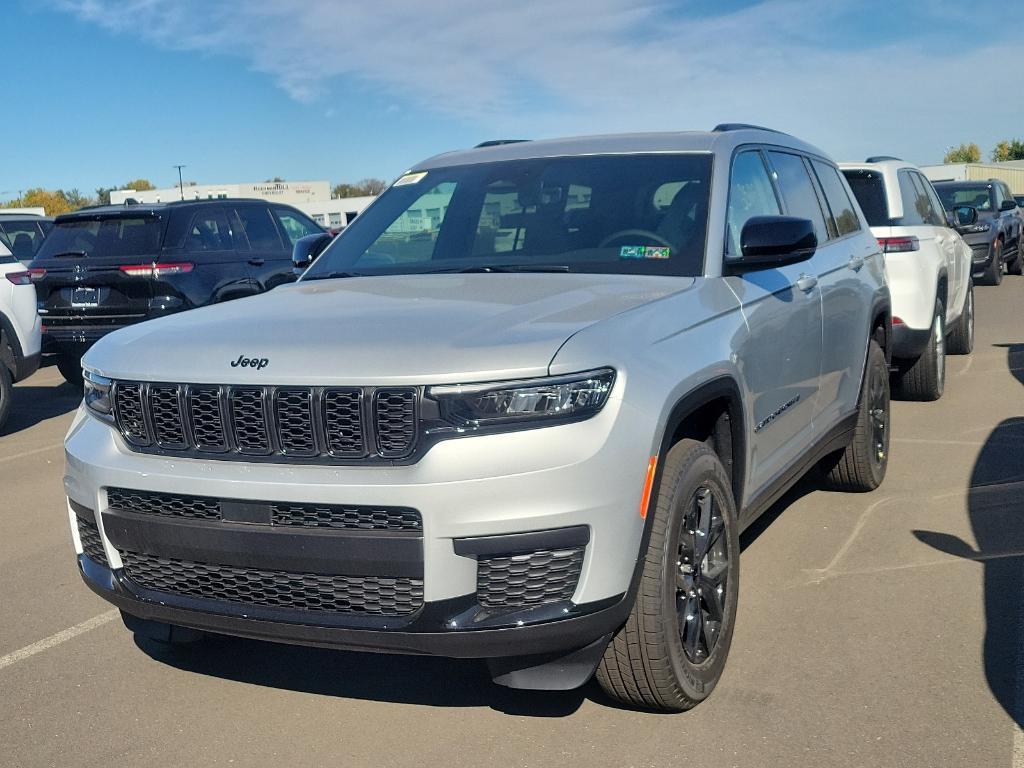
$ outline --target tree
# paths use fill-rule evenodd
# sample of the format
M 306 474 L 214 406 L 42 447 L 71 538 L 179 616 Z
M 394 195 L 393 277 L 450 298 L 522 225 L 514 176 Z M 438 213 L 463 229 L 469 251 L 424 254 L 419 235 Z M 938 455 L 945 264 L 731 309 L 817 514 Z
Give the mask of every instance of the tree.
M 77 188 L 69 190 L 60 190 L 58 191 L 65 199 L 71 210 L 76 210 L 93 204 L 93 199 L 81 194 Z
M 282 177 L 276 176 L 271 179 L 267 179 L 264 183 L 283 183 L 286 181 Z
M 993 150 L 991 154 L 991 161 L 1000 162 L 1015 160 L 1024 160 L 1024 141 L 1016 139 L 1000 141 Z
M 976 163 L 981 161 L 981 151 L 979 147 L 976 143 L 967 144 L 963 143 L 957 147 L 951 147 L 947 152 L 943 160 L 944 163 Z
M 148 180 L 143 178 L 139 178 L 127 182 L 118 189 L 130 189 L 138 191 L 146 191 L 155 189 L 155 186 Z
M 4 208 L 39 207 L 44 208 L 47 215 L 54 216 L 69 212 L 74 209 L 67 199 L 66 195 L 62 190 L 52 191 L 41 188 L 33 188 L 28 190 L 19 198 L 4 204 Z
M 332 190 L 332 196 L 336 198 L 346 198 L 353 197 L 374 196 L 379 195 L 388 186 L 385 181 L 375 178 L 365 178 L 356 183 L 341 183 L 336 185 Z

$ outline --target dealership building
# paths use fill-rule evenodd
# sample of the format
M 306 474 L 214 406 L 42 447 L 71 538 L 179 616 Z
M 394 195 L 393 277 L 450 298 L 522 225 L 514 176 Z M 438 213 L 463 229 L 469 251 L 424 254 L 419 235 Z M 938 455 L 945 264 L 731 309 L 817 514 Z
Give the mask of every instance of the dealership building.
M 189 200 L 212 200 L 230 198 L 258 199 L 290 205 L 304 212 L 322 226 L 338 228 L 345 226 L 375 198 L 371 197 L 345 198 L 332 198 L 330 181 L 297 181 L 226 184 L 194 184 L 180 187 L 146 190 L 125 189 L 112 191 L 109 196 L 111 204 L 122 204 L 129 199 L 141 203 L 169 202 L 182 199 Z

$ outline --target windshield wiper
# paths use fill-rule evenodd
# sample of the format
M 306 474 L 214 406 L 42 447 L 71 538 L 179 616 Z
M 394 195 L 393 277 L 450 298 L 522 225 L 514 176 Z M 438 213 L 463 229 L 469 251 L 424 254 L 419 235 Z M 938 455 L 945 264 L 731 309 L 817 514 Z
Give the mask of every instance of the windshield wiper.
M 88 255 L 86 251 L 82 250 L 70 250 L 54 254 L 48 258 L 58 258 L 69 257 L 73 256 L 84 257 Z
M 333 271 L 330 272 L 303 277 L 301 281 L 304 282 L 315 280 L 320 280 L 366 276 L 359 273 L 344 271 Z

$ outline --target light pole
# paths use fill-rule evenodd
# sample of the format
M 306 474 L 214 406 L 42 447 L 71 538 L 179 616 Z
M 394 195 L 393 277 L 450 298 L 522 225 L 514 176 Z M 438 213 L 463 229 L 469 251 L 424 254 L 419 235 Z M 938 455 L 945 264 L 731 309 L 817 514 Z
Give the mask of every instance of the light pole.
M 172 166 L 177 168 L 179 176 L 179 191 L 181 200 L 184 200 L 183 192 L 182 169 L 187 166 L 183 164 Z

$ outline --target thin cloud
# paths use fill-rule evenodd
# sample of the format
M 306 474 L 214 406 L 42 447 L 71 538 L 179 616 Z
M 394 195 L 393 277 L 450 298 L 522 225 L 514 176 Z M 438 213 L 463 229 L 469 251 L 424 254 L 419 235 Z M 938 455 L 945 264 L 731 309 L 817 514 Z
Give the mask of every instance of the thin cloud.
M 491 5 L 474 0 L 453 0 L 430 6 L 399 0 L 354 3 L 331 0 L 56 0 L 58 7 L 113 33 L 140 37 L 164 48 L 237 58 L 267 75 L 294 99 L 307 103 L 328 97 L 338 81 L 355 82 L 394 101 L 481 125 L 484 129 L 526 135 L 614 130 L 658 130 L 708 126 L 722 119 L 758 120 L 795 132 L 839 152 L 902 152 L 911 159 L 928 160 L 962 137 L 990 144 L 967 109 L 951 104 L 951 95 L 967 93 L 988 106 L 989 125 L 1020 118 L 1020 111 L 996 95 L 997 79 L 976 77 L 1012 52 L 1010 45 L 991 44 L 971 50 L 928 49 L 925 23 L 948 24 L 949 3 L 938 2 L 919 13 L 914 34 L 880 46 L 843 36 L 852 18 L 874 12 L 855 0 L 823 4 L 818 0 L 769 0 L 726 13 L 688 12 L 695 5 L 611 0 L 529 0 Z M 888 146 L 876 146 L 881 135 Z

